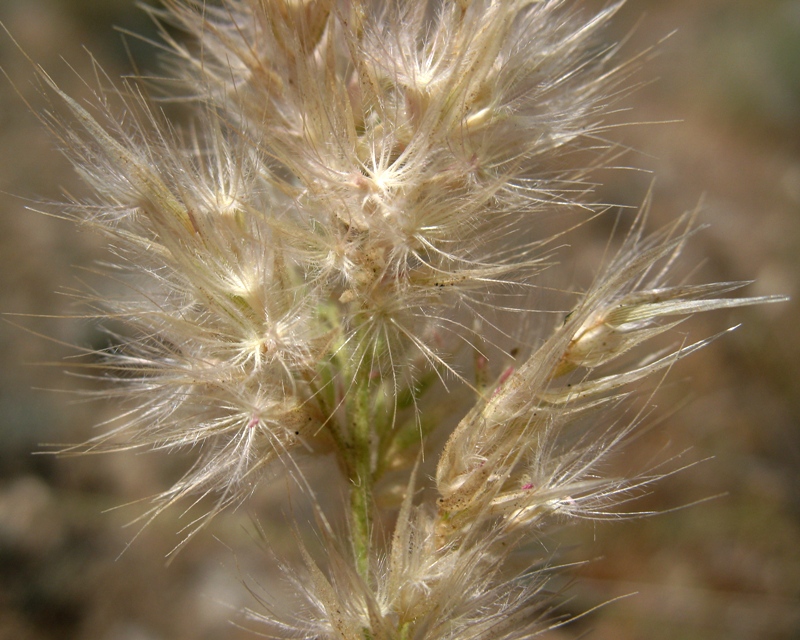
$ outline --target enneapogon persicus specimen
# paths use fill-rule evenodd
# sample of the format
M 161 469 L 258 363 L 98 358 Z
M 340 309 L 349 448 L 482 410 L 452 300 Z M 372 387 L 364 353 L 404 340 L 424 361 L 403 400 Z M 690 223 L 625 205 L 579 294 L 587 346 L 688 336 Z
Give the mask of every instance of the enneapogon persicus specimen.
M 606 139 L 608 113 L 629 88 L 632 67 L 597 36 L 622 3 L 589 16 L 579 2 L 560 0 L 162 0 L 161 7 L 147 9 L 162 27 L 163 49 L 168 53 L 172 98 L 186 104 L 189 122 L 169 123 L 135 78 L 116 91 L 102 79 L 90 104 L 68 98 L 40 69 L 41 77 L 69 108 L 71 120 L 47 120 L 96 196 L 67 206 L 66 212 L 106 235 L 127 293 L 101 303 L 109 317 L 126 324 L 119 348 L 98 354 L 126 407 L 118 421 L 79 449 L 161 448 L 184 450 L 195 462 L 182 478 L 156 498 L 146 520 L 177 502 L 198 501 L 203 514 L 188 527 L 192 535 L 221 510 L 245 503 L 266 468 L 283 467 L 314 500 L 326 561 L 301 548 L 304 565 L 286 570 L 300 604 L 295 609 L 249 612 L 267 637 L 361 639 L 526 639 L 560 622 L 548 617 L 547 574 L 505 561 L 556 521 L 601 517 L 659 474 L 628 478 L 604 476 L 605 460 L 645 417 L 629 400 L 644 380 L 658 381 L 670 366 L 711 341 L 687 342 L 676 332 L 672 348 L 657 339 L 697 312 L 776 301 L 779 297 L 728 297 L 744 283 L 686 284 L 672 272 L 695 228 L 690 215 L 663 230 L 645 230 L 648 202 L 629 221 L 624 237 L 586 291 L 541 294 L 559 278 L 558 246 L 581 221 L 611 212 L 592 201 L 590 175 L 617 153 Z M 333 456 L 348 492 L 345 505 L 316 504 L 314 476 L 303 476 L 299 457 Z M 108 107 L 107 91 L 115 91 L 123 109 Z

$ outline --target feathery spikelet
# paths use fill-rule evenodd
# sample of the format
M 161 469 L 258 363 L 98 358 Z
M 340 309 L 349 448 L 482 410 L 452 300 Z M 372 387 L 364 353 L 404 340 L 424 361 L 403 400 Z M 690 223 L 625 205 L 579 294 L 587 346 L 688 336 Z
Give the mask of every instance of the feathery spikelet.
M 304 550 L 305 578 L 290 578 L 305 605 L 295 614 L 257 615 L 271 634 L 286 638 L 527 639 L 546 627 L 545 573 L 506 575 L 506 558 L 524 542 L 533 540 L 552 517 L 598 517 L 655 477 L 604 478 L 601 464 L 642 418 L 611 414 L 639 383 L 707 344 L 709 339 L 655 353 L 644 344 L 696 312 L 769 302 L 779 298 L 725 298 L 741 283 L 670 284 L 671 270 L 692 230 L 690 217 L 648 237 L 644 231 L 647 202 L 619 251 L 552 334 L 515 367 L 489 381 L 490 362 L 476 366 L 479 382 L 471 386 L 457 351 L 484 339 L 487 312 L 501 308 L 534 315 L 524 303 L 558 236 L 537 225 L 543 211 L 594 215 L 587 175 L 613 148 L 603 137 L 612 103 L 625 93 L 630 65 L 613 63 L 615 47 L 597 48 L 595 35 L 621 5 L 615 3 L 587 19 L 563 0 L 222 0 L 212 6 L 201 0 L 162 0 L 163 9 L 148 9 L 159 23 L 176 79 L 195 118 L 184 130 L 172 127 L 135 84 L 126 84 L 122 117 L 109 109 L 101 86 L 92 107 L 76 103 L 41 75 L 69 106 L 75 123 L 54 125 L 97 200 L 72 204 L 71 213 L 107 235 L 129 295 L 115 302 L 89 300 L 128 325 L 119 347 L 101 354 L 129 408 L 105 434 L 87 443 L 87 448 L 195 448 L 200 451 L 187 475 L 156 499 L 151 516 L 183 498 L 214 497 L 207 516 L 247 498 L 263 469 L 278 458 L 294 469 L 297 452 L 334 453 L 350 493 L 348 536 L 339 536 L 319 517 L 329 556 L 322 567 Z M 455 423 L 435 468 L 435 490 L 415 504 L 413 460 L 425 449 L 429 432 Z M 383 516 L 375 493 L 406 489 L 389 549 L 379 545 L 372 526 Z M 478 392 L 474 406 L 443 411 L 439 393 L 462 388 Z M 166 26 L 183 29 L 189 40 L 177 40 Z
M 190 32 L 202 43 L 203 57 L 197 60 L 187 46 L 172 42 L 179 68 L 196 99 L 211 104 L 269 156 L 270 179 L 295 202 L 286 214 L 304 244 L 300 267 L 307 282 L 341 304 L 343 327 L 357 357 L 383 339 L 402 353 L 410 348 L 421 351 L 431 364 L 443 364 L 431 337 L 431 327 L 462 335 L 470 332 L 453 321 L 442 298 L 470 305 L 483 300 L 483 293 L 500 285 L 521 287 L 539 267 L 537 250 L 547 237 L 519 243 L 519 236 L 529 236 L 536 213 L 552 203 L 571 204 L 584 170 L 562 161 L 569 152 L 593 144 L 602 127 L 601 115 L 625 74 L 601 70 L 610 51 L 593 52 L 586 43 L 615 10 L 612 6 L 585 24 L 571 19 L 560 2 L 387 3 L 263 2 L 236 0 L 214 10 L 203 3 L 170 2 L 157 16 Z
M 429 509 L 413 506 L 414 484 L 412 479 L 399 514 L 391 546 L 387 553 L 374 559 L 374 572 L 366 579 L 357 572 L 349 556 L 322 517 L 320 523 L 326 555 L 324 572 L 303 548 L 304 568 L 282 566 L 284 582 L 297 605 L 289 608 L 278 608 L 269 604 L 269 594 L 258 595 L 263 611 L 249 611 L 248 616 L 267 637 L 284 638 L 360 640 L 364 638 L 418 640 L 456 639 L 463 640 L 528 638 L 559 625 L 559 620 L 546 620 L 545 615 L 552 604 L 552 596 L 543 592 L 545 573 L 529 572 L 511 576 L 502 573 L 502 562 L 512 547 L 499 554 L 493 539 L 472 538 L 469 544 L 440 544 L 437 539 L 435 519 Z
M 598 515 L 628 491 L 632 484 L 640 486 L 644 478 L 627 481 L 601 477 L 598 467 L 635 424 L 602 433 L 592 432 L 591 423 L 602 424 L 606 407 L 625 396 L 624 388 L 661 371 L 710 342 L 709 338 L 657 356 L 647 351 L 639 362 L 621 371 L 595 374 L 595 370 L 678 324 L 679 320 L 660 323 L 661 319 L 709 310 L 772 302 L 777 298 L 708 298 L 742 287 L 744 283 L 666 286 L 670 270 L 692 231 L 679 231 L 680 223 L 646 238 L 643 233 L 648 201 L 622 247 L 562 325 L 517 370 L 498 381 L 490 395 L 471 410 L 451 434 L 438 463 L 437 478 L 441 535 L 445 541 L 483 521 L 531 525 L 549 513 Z M 566 375 L 578 368 L 585 370 L 579 378 Z

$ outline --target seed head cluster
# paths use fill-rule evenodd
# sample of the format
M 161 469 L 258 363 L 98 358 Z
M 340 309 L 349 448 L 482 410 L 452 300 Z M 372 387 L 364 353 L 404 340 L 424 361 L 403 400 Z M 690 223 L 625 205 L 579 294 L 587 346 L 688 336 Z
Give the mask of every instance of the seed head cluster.
M 609 213 L 591 201 L 591 171 L 617 152 L 605 138 L 609 114 L 630 85 L 631 68 L 596 35 L 622 3 L 588 16 L 579 3 L 562 0 L 166 0 L 149 11 L 161 27 L 171 95 L 190 115 L 179 125 L 169 121 L 138 80 L 113 90 L 123 109 L 111 107 L 104 80 L 90 103 L 77 103 L 41 75 L 68 105 L 73 119 L 53 125 L 95 197 L 69 206 L 70 213 L 106 235 L 116 262 L 110 268 L 127 293 L 101 304 L 110 318 L 125 325 L 115 346 L 99 356 L 126 410 L 88 449 L 149 447 L 186 450 L 195 462 L 181 479 L 155 499 L 149 518 L 184 499 L 204 505 L 191 533 L 222 509 L 244 503 L 268 467 L 283 466 L 297 476 L 299 456 L 333 456 L 349 489 L 339 528 L 328 524 L 329 505 L 316 505 L 325 562 L 302 549 L 303 567 L 286 567 L 287 584 L 300 602 L 291 612 L 268 606 L 252 616 L 269 637 L 332 639 L 522 639 L 553 626 L 544 569 L 514 573 L 504 561 L 556 519 L 603 517 L 658 474 L 622 479 L 603 476 L 604 461 L 645 416 L 625 405 L 636 383 L 659 374 L 709 340 L 657 350 L 645 344 L 697 312 L 775 300 L 771 298 L 726 298 L 740 283 L 694 285 L 673 281 L 673 267 L 694 229 L 691 216 L 650 235 L 645 229 L 649 202 L 632 219 L 627 236 L 587 290 L 573 295 L 554 323 L 536 306 L 542 271 L 558 269 L 557 246 L 579 220 Z M 530 330 L 517 349 L 506 346 L 515 331 L 496 319 L 501 315 Z M 389 542 L 375 534 L 394 522 Z M 313 476 L 300 482 L 314 495 Z

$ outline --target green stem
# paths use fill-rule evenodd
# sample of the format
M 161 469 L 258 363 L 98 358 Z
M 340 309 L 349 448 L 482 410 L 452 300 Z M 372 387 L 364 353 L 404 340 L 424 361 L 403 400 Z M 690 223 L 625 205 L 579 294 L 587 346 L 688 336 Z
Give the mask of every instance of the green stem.
M 370 410 L 370 388 L 368 375 L 357 375 L 351 399 L 348 403 L 348 413 L 351 420 L 352 463 L 351 468 L 351 507 L 353 519 L 353 545 L 357 569 L 364 580 L 369 581 L 369 567 L 370 533 L 372 521 L 372 484 Z
M 405 622 L 400 626 L 399 631 L 399 640 L 408 640 L 410 636 L 411 628 L 411 622 Z

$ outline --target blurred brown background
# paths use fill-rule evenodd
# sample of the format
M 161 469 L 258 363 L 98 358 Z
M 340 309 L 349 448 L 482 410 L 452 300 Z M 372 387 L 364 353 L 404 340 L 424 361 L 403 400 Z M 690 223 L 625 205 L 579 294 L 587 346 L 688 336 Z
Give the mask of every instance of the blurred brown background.
M 654 227 L 703 201 L 701 220 L 711 226 L 692 244 L 687 262 L 700 265 L 697 281 L 755 279 L 747 294 L 788 293 L 791 303 L 724 312 L 692 320 L 692 332 L 708 335 L 740 322 L 745 326 L 678 366 L 657 400 L 662 411 L 670 410 L 688 393 L 695 399 L 639 441 L 629 457 L 676 455 L 691 447 L 677 464 L 709 459 L 663 482 L 634 508 L 664 511 L 723 493 L 728 494 L 701 505 L 646 519 L 588 524 L 564 533 L 565 557 L 595 560 L 579 569 L 566 610 L 577 613 L 615 597 L 634 593 L 552 634 L 553 638 L 724 640 L 800 638 L 800 339 L 797 332 L 800 264 L 800 0 L 628 0 L 609 33 L 609 40 L 630 36 L 622 55 L 630 57 L 667 37 L 635 79 L 648 82 L 624 103 L 633 109 L 625 118 L 648 124 L 622 129 L 615 136 L 633 148 L 623 163 L 651 172 L 607 171 L 603 199 L 636 206 L 655 177 Z M 164 555 L 176 544 L 179 512 L 160 518 L 120 555 L 137 530 L 122 526 L 142 511 L 141 505 L 105 512 L 109 508 L 149 496 L 167 484 L 180 463 L 154 455 L 118 455 L 62 459 L 33 454 L 41 443 L 84 440 L 112 408 L 43 389 L 90 388 L 90 383 L 35 362 L 56 362 L 75 352 L 60 343 L 104 346 L 107 340 L 93 322 L 8 316 L 0 333 L 0 639 L 160 640 L 252 637 L 227 623 L 234 607 L 254 603 L 238 580 L 268 564 L 246 530 L 252 529 L 247 513 L 227 515 L 165 567 Z M 80 195 L 83 187 L 11 84 L 37 109 L 48 108 L 31 80 L 31 67 L 6 34 L 0 35 L 0 64 L 11 79 L 0 84 L 0 312 L 23 314 L 75 314 L 68 290 L 93 277 L 78 270 L 103 256 L 98 239 L 67 223 L 25 210 L 34 200 L 61 199 L 62 189 Z M 127 0 L 0 0 L 0 18 L 22 47 L 72 95 L 86 94 L 80 75 L 91 75 L 89 50 L 113 77 L 130 69 L 117 27 L 152 35 L 148 19 Z M 153 49 L 128 37 L 128 47 L 142 69 L 158 68 Z M 281 486 L 261 498 L 263 507 L 281 499 Z

